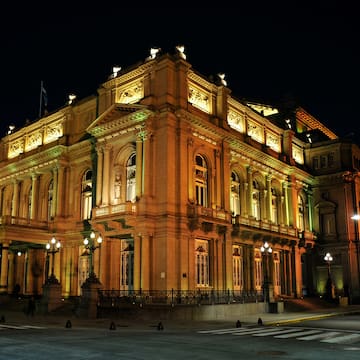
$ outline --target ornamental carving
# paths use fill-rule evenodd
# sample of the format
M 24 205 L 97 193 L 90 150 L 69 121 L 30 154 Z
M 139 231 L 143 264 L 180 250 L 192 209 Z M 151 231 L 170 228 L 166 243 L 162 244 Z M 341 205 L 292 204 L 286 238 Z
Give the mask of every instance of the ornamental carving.
M 50 125 L 52 126 L 47 126 L 45 129 L 44 143 L 48 143 L 53 141 L 63 136 L 63 127 L 61 123 L 59 122 L 60 123 L 52 124 Z
M 24 152 L 24 141 L 23 139 L 19 139 L 15 141 L 9 144 L 8 158 L 12 158 L 15 157 Z
M 280 139 L 278 135 L 271 133 L 268 132 L 266 135 L 266 145 L 270 147 L 273 150 L 279 153 L 280 151 Z
M 121 89 L 118 91 L 117 102 L 119 103 L 128 104 L 135 103 L 142 99 L 144 96 L 144 90 L 143 81 L 138 81 L 138 82 L 131 84 L 131 85 Z
M 247 134 L 253 139 L 261 143 L 263 143 L 263 134 L 262 127 L 254 122 L 249 121 L 248 123 L 247 130 Z
M 27 136 L 25 146 L 25 151 L 29 151 L 41 145 L 42 143 L 42 135 L 40 131 L 39 131 L 31 133 Z
M 302 149 L 294 144 L 293 143 L 292 152 L 292 156 L 295 161 L 299 164 L 304 164 L 304 159 Z
M 189 87 L 189 91 L 188 100 L 191 104 L 208 113 L 210 113 L 210 103 L 208 94 L 205 93 L 194 87 Z
M 229 110 L 228 113 L 227 120 L 230 127 L 242 133 L 246 132 L 245 131 L 244 121 L 244 117 L 239 113 L 233 110 Z

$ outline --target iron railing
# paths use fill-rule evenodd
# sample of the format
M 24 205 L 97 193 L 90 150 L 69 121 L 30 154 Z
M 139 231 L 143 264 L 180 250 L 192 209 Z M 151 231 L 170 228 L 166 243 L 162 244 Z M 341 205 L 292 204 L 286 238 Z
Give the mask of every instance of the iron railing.
M 220 304 L 243 303 L 251 303 L 264 302 L 263 291 L 243 291 L 221 290 L 178 290 L 172 289 L 170 290 L 99 290 L 98 302 L 98 306 L 104 308 L 117 308 L 127 304 L 150 305 L 184 306 L 189 305 L 209 305 Z

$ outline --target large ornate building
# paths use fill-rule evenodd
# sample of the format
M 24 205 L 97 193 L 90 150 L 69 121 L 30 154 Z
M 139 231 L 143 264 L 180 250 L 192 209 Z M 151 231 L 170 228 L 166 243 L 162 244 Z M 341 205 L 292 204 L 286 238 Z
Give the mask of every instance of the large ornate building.
M 350 217 L 359 212 L 360 192 L 360 148 L 353 143 L 343 140 L 302 108 L 283 108 L 236 99 L 232 94 L 223 75 L 210 79 L 194 71 L 182 48 L 178 47 L 175 54 L 155 54 L 133 67 L 115 71 L 99 88 L 96 96 L 73 101 L 54 112 L 9 133 L 1 139 L 0 170 L 0 292 L 12 293 L 17 283 L 22 294 L 41 294 L 44 284 L 51 274 L 59 280 L 63 297 L 79 296 L 89 273 L 95 273 L 104 288 L 127 291 L 204 290 L 240 292 L 261 291 L 264 283 L 264 259 L 269 260 L 268 275 L 274 297 L 324 294 L 330 265 L 336 293 L 359 300 L 359 221 Z M 92 231 L 102 239 L 101 246 L 85 247 L 83 241 Z M 58 253 L 46 251 L 46 245 L 53 237 L 61 243 Z M 265 242 L 273 250 L 268 259 L 262 251 Z M 329 251 L 334 261 L 325 261 L 324 257 Z

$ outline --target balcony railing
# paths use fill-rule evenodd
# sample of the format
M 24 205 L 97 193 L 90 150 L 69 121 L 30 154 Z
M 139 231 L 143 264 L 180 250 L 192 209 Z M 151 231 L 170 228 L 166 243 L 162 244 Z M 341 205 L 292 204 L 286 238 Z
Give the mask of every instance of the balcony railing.
M 15 217 L 10 215 L 2 215 L 4 216 L 0 216 L 0 225 L 5 225 L 3 226 L 9 225 L 13 225 L 30 227 L 37 228 L 45 229 L 49 226 L 47 221 L 42 221 L 26 218 L 19 217 Z
M 137 208 L 135 203 L 129 202 L 125 202 L 127 203 L 123 203 L 114 205 L 105 206 L 97 208 L 94 209 L 95 215 L 97 217 L 105 216 L 115 214 L 125 214 L 134 215 L 136 214 L 136 210 Z

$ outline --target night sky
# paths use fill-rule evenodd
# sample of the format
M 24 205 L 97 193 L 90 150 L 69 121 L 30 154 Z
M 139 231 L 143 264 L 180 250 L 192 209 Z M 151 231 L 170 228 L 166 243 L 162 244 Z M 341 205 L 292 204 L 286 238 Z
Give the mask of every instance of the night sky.
M 53 4 L 47 8 L 22 7 L 20 14 L 15 8 L 1 13 L 0 34 L 1 73 L 0 116 L 2 136 L 12 122 L 18 127 L 25 124 L 26 120 L 34 121 L 38 117 L 40 86 L 42 80 L 48 96 L 48 111 L 53 111 L 65 105 L 70 93 L 76 94 L 79 99 L 96 93 L 97 87 L 109 77 L 115 64 L 125 68 L 148 58 L 151 47 L 160 47 L 163 52 L 175 53 L 175 45 L 184 44 L 188 62 L 193 68 L 205 76 L 211 76 L 223 71 L 234 97 L 275 104 L 285 100 L 291 100 L 305 109 L 341 137 L 355 132 L 360 135 L 360 117 L 358 112 L 360 72 L 359 23 L 355 9 L 346 8 L 340 1 L 326 1 L 324 6 L 268 7 L 255 2 L 245 7 L 241 1 L 236 6 L 203 8 L 191 6 L 165 8 L 123 7 L 91 7 L 90 2 L 86 11 L 65 3 L 58 7 Z

